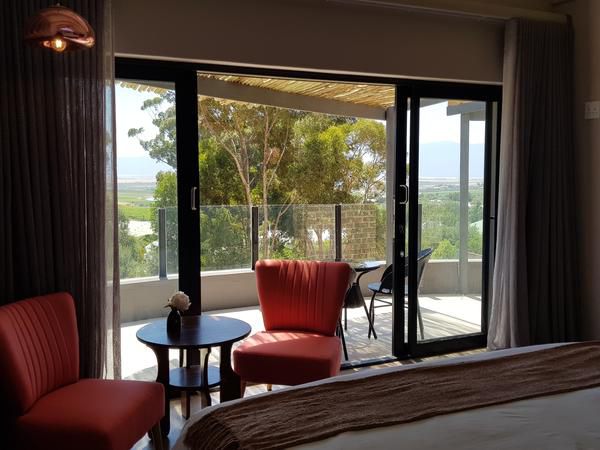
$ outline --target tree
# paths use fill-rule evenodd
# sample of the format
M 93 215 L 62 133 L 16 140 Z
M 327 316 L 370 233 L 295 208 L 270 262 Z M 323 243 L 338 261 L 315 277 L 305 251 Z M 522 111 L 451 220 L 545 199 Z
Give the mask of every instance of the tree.
M 177 176 L 175 171 L 161 171 L 156 174 L 156 183 L 151 210 L 151 223 L 154 233 L 158 235 L 159 229 L 159 209 L 165 209 L 165 227 L 166 241 L 167 263 L 167 271 L 171 273 L 177 273 L 178 269 L 178 231 L 177 198 Z
M 263 237 L 263 255 L 268 258 L 270 253 L 269 232 L 271 225 L 269 203 L 273 197 L 278 197 L 279 202 L 285 206 L 275 216 L 275 225 L 293 202 L 295 191 L 279 189 L 286 181 L 278 176 L 280 165 L 289 157 L 287 153 L 291 146 L 291 131 L 294 119 L 300 113 L 290 110 L 252 104 L 223 102 L 213 98 L 205 98 L 199 101 L 199 123 L 201 130 L 205 130 L 216 141 L 217 145 L 228 153 L 236 168 L 245 196 L 246 204 L 251 206 L 258 202 L 262 205 Z
M 119 258 L 120 277 L 125 278 L 131 278 L 145 276 L 152 272 L 153 267 L 148 262 L 145 257 L 145 247 L 152 239 L 146 240 L 133 236 L 129 234 L 129 220 L 119 208 L 118 213 Z
M 477 226 L 472 225 L 469 227 L 468 242 L 468 248 L 469 252 L 478 255 L 483 255 L 483 239 L 482 234 Z
M 250 264 L 250 238 L 247 207 L 241 207 L 224 208 L 216 206 L 206 206 L 201 209 L 201 266 L 207 270 L 232 269 L 246 267 Z
M 288 214 L 293 203 L 324 204 L 379 201 L 384 197 L 385 157 L 385 130 L 383 125 L 375 121 L 317 114 L 266 106 L 201 97 L 199 101 L 199 141 L 200 193 L 201 205 L 261 205 L 261 257 L 298 251 L 298 234 L 294 232 L 294 219 Z M 176 170 L 175 121 L 174 97 L 170 90 L 145 102 L 141 109 L 150 114 L 158 132 L 152 139 L 141 140 L 142 128 L 130 130 L 130 136 L 137 136 L 142 146 L 153 159 L 166 163 Z M 154 208 L 176 206 L 176 172 L 166 172 L 157 176 Z M 216 230 L 215 224 L 240 234 L 242 229 L 234 226 L 234 220 L 245 220 L 238 214 L 218 216 L 202 210 L 201 227 Z M 217 239 L 202 238 L 204 262 L 217 261 L 221 247 Z M 320 241 L 325 230 L 312 223 L 312 229 Z M 313 238 L 308 227 L 303 234 L 304 243 Z M 172 247 L 177 235 L 169 233 L 168 249 Z M 242 239 L 242 235 L 236 235 L 232 239 Z M 169 259 L 177 256 L 170 253 Z M 155 221 L 152 229 L 157 229 Z M 232 261 L 238 260 L 232 255 Z
M 199 156 L 200 186 L 200 205 L 241 205 L 245 204 L 245 196 L 244 191 L 240 182 L 237 170 L 230 156 L 225 152 L 221 148 L 213 137 L 205 133 L 201 133 L 199 145 L 200 149 Z
M 433 259 L 456 259 L 458 256 L 458 248 L 449 241 L 445 239 L 443 239 L 436 248 L 432 256 L 436 257 Z
M 308 114 L 296 121 L 294 129 L 295 160 L 290 164 L 287 177 L 293 180 L 296 187 L 296 197 L 299 203 L 331 205 L 335 204 L 371 202 L 383 198 L 385 173 L 385 130 L 382 124 L 368 120 L 332 116 L 321 114 Z M 300 243 L 303 248 L 312 248 L 315 238 L 317 248 L 315 254 L 319 257 L 330 253 L 324 240 L 327 233 L 333 235 L 332 221 L 314 219 L 304 231 Z M 380 226 L 377 230 L 385 232 Z
M 157 161 L 163 162 L 176 169 L 177 165 L 176 152 L 176 123 L 175 94 L 175 90 L 165 90 L 162 94 L 147 100 L 142 105 L 141 110 L 147 112 L 151 116 L 153 125 L 158 128 L 158 133 L 152 138 L 148 140 L 144 140 L 139 137 L 144 130 L 143 128 L 133 128 L 128 131 L 128 137 L 138 137 L 141 146 L 148 152 L 149 156 Z
M 352 177 L 349 173 L 351 166 L 347 157 L 349 150 L 347 142 L 348 138 L 348 129 L 333 117 L 320 114 L 307 115 L 296 122 L 294 126 L 294 144 L 297 149 L 296 155 L 289 168 L 288 175 L 293 181 L 299 202 L 310 204 L 330 204 L 352 202 L 356 199 L 352 194 Z
M 360 119 L 347 125 L 347 138 L 349 153 L 348 157 L 351 167 L 349 172 L 354 178 L 352 182 L 352 190 L 360 192 L 362 203 L 380 201 L 385 195 L 386 148 L 386 139 L 385 128 L 383 124 L 373 120 Z

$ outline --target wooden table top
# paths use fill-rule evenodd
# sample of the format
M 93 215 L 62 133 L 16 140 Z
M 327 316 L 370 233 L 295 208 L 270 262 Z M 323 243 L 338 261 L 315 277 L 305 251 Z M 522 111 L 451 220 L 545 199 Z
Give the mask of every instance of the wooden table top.
M 168 335 L 166 329 L 166 320 L 160 320 L 149 324 L 141 328 L 136 334 L 138 340 L 152 347 L 179 348 L 183 349 L 206 348 L 228 344 L 238 341 L 248 336 L 251 331 L 250 325 L 242 320 L 221 316 L 203 315 L 182 316 L 182 328 L 179 336 Z

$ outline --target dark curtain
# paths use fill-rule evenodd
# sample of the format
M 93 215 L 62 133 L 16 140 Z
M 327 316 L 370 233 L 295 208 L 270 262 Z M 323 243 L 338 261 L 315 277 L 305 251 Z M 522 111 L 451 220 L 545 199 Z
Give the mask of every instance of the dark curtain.
M 578 339 L 579 303 L 576 258 L 574 167 L 574 144 L 572 64 L 572 30 L 569 24 L 545 23 L 516 19 L 508 22 L 506 27 L 499 185 L 498 228 L 488 346 L 493 349 Z
M 113 125 L 106 121 L 111 108 L 105 109 L 106 93 L 110 94 L 111 84 L 104 76 L 112 63 L 107 32 L 110 28 L 108 0 L 72 0 L 66 4 L 87 19 L 96 32 L 96 44 L 93 49 L 61 54 L 29 46 L 22 40 L 25 19 L 53 2 L 34 0 L 1 0 L 0 5 L 0 31 L 2 38 L 0 49 L 0 174 L 2 183 L 0 225 L 0 304 L 36 295 L 59 291 L 71 292 L 76 303 L 80 342 L 81 377 L 98 377 L 106 375 L 107 351 L 114 336 L 108 336 L 113 320 L 111 304 L 113 297 L 112 287 L 107 291 L 107 268 L 111 269 L 112 247 L 105 237 L 110 235 L 110 220 L 107 231 L 106 211 L 112 211 L 114 204 L 107 200 L 107 179 L 112 180 L 111 157 L 107 158 L 107 133 Z

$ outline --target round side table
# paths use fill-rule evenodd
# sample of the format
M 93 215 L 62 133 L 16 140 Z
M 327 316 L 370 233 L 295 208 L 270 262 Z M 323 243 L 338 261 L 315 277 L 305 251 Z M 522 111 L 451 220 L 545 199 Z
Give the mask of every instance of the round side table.
M 141 328 L 136 334 L 137 339 L 151 348 L 157 357 L 158 373 L 156 381 L 161 383 L 165 388 L 165 413 L 161 423 L 161 428 L 164 435 L 168 435 L 170 429 L 169 390 L 190 391 L 204 391 L 209 400 L 208 388 L 220 385 L 220 402 L 241 398 L 240 379 L 231 368 L 231 351 L 233 343 L 246 337 L 252 332 L 249 324 L 241 320 L 221 316 L 199 315 L 183 316 L 181 333 L 177 336 L 168 335 L 166 329 L 166 320 L 160 320 L 149 324 Z M 196 350 L 203 350 L 200 365 L 169 370 L 169 349 Z M 220 361 L 218 369 L 208 365 L 208 356 L 212 347 L 220 347 Z

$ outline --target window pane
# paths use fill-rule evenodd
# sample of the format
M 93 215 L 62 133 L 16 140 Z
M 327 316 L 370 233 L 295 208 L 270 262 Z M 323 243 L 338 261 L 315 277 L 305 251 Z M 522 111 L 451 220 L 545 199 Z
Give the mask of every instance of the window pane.
M 419 208 L 420 251 L 417 275 L 419 280 L 419 308 L 423 323 L 423 336 L 418 323 L 417 339 L 431 339 L 475 333 L 481 330 L 482 255 L 483 239 L 483 190 L 485 139 L 485 114 L 486 104 L 482 102 L 435 99 L 421 99 L 420 111 L 419 176 Z M 424 256 L 429 248 L 433 251 L 429 260 Z

